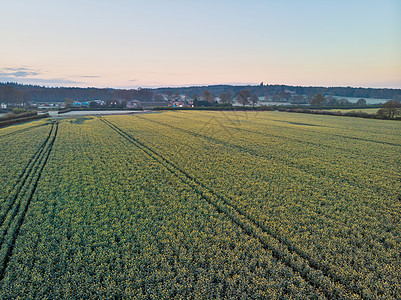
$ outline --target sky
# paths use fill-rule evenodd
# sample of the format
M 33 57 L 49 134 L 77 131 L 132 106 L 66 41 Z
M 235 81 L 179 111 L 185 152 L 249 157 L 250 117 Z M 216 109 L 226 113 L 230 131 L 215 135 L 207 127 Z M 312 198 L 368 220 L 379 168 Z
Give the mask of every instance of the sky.
M 401 0 L 246 0 L 149 0 L 145 1 L 127 0 L 12 0 L 0 0 L 0 82 L 14 82 L 50 86 L 133 88 L 226 84 L 281 84 L 311 86 L 340 86 L 394 88 L 401 88 Z

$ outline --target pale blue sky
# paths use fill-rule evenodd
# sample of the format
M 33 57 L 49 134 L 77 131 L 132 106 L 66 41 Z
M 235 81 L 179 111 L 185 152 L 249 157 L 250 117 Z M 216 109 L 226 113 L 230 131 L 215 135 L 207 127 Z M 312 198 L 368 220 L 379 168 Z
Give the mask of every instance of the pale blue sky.
M 172 1 L 84 0 L 56 1 L 0 0 L 0 80 L 54 86 L 84 86 L 133 88 L 140 87 L 193 85 L 258 83 L 303 85 L 385 87 L 401 88 L 401 0 L 341 0 L 323 1 L 311 0 L 241 1 L 215 0 L 193 1 L 176 0 Z

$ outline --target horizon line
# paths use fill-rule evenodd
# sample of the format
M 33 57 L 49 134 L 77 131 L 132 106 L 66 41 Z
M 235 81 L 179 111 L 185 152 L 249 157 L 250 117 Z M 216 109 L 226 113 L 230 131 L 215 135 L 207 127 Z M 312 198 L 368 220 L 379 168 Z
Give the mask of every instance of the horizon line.
M 47 88 L 66 88 L 89 89 L 103 89 L 126 90 L 131 90 L 146 89 L 150 90 L 155 89 L 192 88 L 212 87 L 217 86 L 234 86 L 244 87 L 248 86 L 255 87 L 260 86 L 263 82 L 263 86 L 278 86 L 301 87 L 324 88 L 345 88 L 378 89 L 401 90 L 401 87 L 376 87 L 368 86 L 336 85 L 328 86 L 330 85 L 308 85 L 276 83 L 268 83 L 266 84 L 262 81 L 260 84 L 254 83 L 227 83 L 199 84 L 168 85 L 142 86 L 130 87 L 119 86 L 121 87 L 106 87 L 86 86 L 86 87 L 62 85 L 58 86 L 45 85 L 17 82 L 8 81 L 6 82 L 0 81 L 0 84 L 6 85 L 7 84 L 14 84 L 26 86 L 33 86 Z

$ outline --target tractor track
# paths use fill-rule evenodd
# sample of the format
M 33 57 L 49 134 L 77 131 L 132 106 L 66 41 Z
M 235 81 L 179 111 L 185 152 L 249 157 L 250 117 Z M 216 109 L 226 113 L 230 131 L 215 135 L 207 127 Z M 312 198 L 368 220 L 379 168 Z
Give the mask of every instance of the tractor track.
M 32 169 L 38 160 L 45 148 L 51 136 L 54 124 L 51 128 L 49 133 L 44 141 L 38 148 L 34 155 L 30 159 L 19 176 L 13 188 L 8 196 L 5 201 L 1 203 L 0 216 L 0 228 L 3 226 L 4 219 L 8 212 L 15 202 L 19 192 L 20 192 Z
M 43 170 L 46 165 L 56 139 L 58 130 L 58 123 L 53 123 L 48 136 L 32 157 L 21 174 L 7 202 L 5 202 L 6 206 L 2 210 L 0 230 L 0 280 L 2 280 L 13 252 L 14 246 L 19 234 L 20 229 L 22 225 L 36 189 Z
M 293 270 L 297 273 L 313 288 L 328 298 L 363 298 L 362 291 L 351 287 L 346 283 L 347 278 L 340 278 L 331 272 L 329 268 L 321 265 L 293 245 L 289 244 L 285 239 L 277 235 L 270 229 L 243 210 L 235 205 L 226 197 L 221 195 L 205 185 L 169 160 L 145 144 L 124 131 L 109 121 L 99 117 L 102 122 L 108 126 L 123 138 L 144 152 L 150 157 L 164 167 L 170 172 L 175 175 L 185 184 L 189 186 L 203 199 L 216 209 L 217 212 L 223 214 L 244 231 L 249 236 L 258 240 L 264 249 L 270 252 L 274 258 Z
M 382 141 L 375 140 L 371 139 L 367 139 L 356 137 L 347 136 L 333 133 L 331 133 L 331 135 L 342 138 L 347 139 L 353 140 L 357 140 L 374 143 L 384 145 L 394 146 L 397 147 L 401 147 L 401 144 Z M 248 124 L 257 125 L 261 125 L 261 123 L 257 122 L 253 122 L 248 119 L 248 116 L 245 121 L 243 119 L 242 122 L 246 122 Z M 241 120 L 240 119 L 234 120 L 229 119 L 230 123 L 234 125 L 238 124 Z M 291 124 L 290 122 L 274 119 L 268 119 L 271 121 L 281 123 L 287 123 Z M 327 126 L 316 125 L 312 125 L 312 127 L 326 127 L 335 129 L 335 127 Z M 255 120 L 267 120 L 264 118 L 257 118 L 256 116 L 252 119 Z M 319 133 L 317 131 L 309 129 L 308 132 Z M 274 125 L 281 128 L 287 128 L 284 126 Z M 304 124 L 296 124 L 292 123 L 292 125 L 306 125 Z M 203 113 L 202 116 L 207 116 L 211 116 Z M 366 132 L 363 130 L 355 130 L 361 132 Z M 294 139 L 294 140 L 299 141 L 301 140 L 298 140 Z M 283 137 L 281 136 L 276 136 L 279 137 Z M 187 118 L 182 118 L 185 119 Z
M 323 177 L 332 180 L 337 183 L 346 182 L 349 186 L 360 189 L 361 187 L 356 183 L 345 178 L 346 179 L 339 180 L 336 176 L 325 173 L 317 170 L 316 172 L 308 170 L 308 168 L 300 166 L 294 162 L 282 159 L 282 158 L 276 155 L 272 156 L 266 155 L 254 149 L 250 149 L 245 147 L 228 142 L 209 136 L 189 130 L 164 123 L 159 121 L 153 120 L 140 116 L 136 116 L 137 118 L 153 123 L 171 128 L 176 131 L 191 135 L 197 138 L 199 138 L 218 145 L 236 150 L 259 158 L 266 159 L 273 159 L 290 168 L 292 168 L 309 175 L 319 177 Z M 336 216 L 332 216 L 324 214 L 327 218 L 339 223 L 343 226 L 347 226 L 341 219 Z M 383 208 L 382 210 L 386 215 L 390 215 L 395 216 L 395 212 L 390 209 Z

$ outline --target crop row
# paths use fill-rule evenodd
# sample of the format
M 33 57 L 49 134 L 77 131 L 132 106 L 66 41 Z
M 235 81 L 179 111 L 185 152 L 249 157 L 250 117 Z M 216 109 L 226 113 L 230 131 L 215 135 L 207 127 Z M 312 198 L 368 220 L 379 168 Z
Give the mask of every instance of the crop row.
M 282 161 L 253 155 L 226 145 L 212 142 L 169 127 L 142 120 L 147 118 L 179 126 L 173 117 L 164 117 L 147 115 L 138 120 L 138 117 L 112 119 L 117 125 L 159 153 L 163 154 L 176 165 L 218 193 L 228 197 L 231 203 L 271 230 L 278 237 L 292 248 L 353 291 L 357 291 L 363 296 L 395 295 L 399 286 L 397 274 L 399 266 L 399 209 L 397 205 L 397 193 L 401 190 L 396 184 L 387 188 L 384 180 L 382 190 L 376 191 L 372 188 L 365 189 L 357 184 L 348 184 L 311 172 L 306 172 Z M 248 134 L 247 138 L 229 134 L 225 129 L 214 126 L 207 135 L 246 148 L 257 143 L 264 144 L 266 149 L 255 149 L 262 154 L 276 151 L 273 147 L 268 147 L 268 139 L 251 143 L 253 139 L 260 137 Z M 324 155 L 327 161 L 341 159 L 341 153 L 334 154 L 323 148 Z M 366 168 L 361 170 L 361 176 L 375 176 L 375 172 L 382 172 Z M 190 130 L 198 129 L 204 135 L 193 121 Z M 291 151 L 304 150 L 295 144 Z M 249 142 L 241 144 L 241 139 Z
M 294 270 L 275 258 L 273 252 L 266 249 L 259 239 L 249 235 L 204 199 L 203 192 L 195 193 L 192 183 L 170 165 L 154 158 L 98 120 L 94 119 L 78 125 L 62 120 L 51 158 L 43 171 L 38 187 L 17 241 L 7 270 L 1 284 L 1 296 L 40 297 L 54 298 L 61 297 L 81 298 L 88 297 L 102 298 L 133 297 L 141 299 L 156 298 L 299 298 L 305 297 L 323 299 L 323 294 L 314 288 Z
M 381 156 L 359 157 L 353 156 L 347 160 L 341 152 L 333 153 L 331 148 L 308 146 L 297 144 L 293 141 L 292 144 L 279 143 L 270 139 L 266 140 L 260 133 L 256 134 L 239 135 L 235 132 L 227 132 L 230 134 L 205 134 L 194 126 L 188 130 L 183 127 L 188 128 L 188 124 L 180 125 L 172 125 L 171 122 L 163 123 L 158 120 L 152 119 L 145 119 L 154 123 L 180 131 L 186 135 L 189 134 L 208 143 L 221 145 L 227 148 L 263 159 L 267 158 L 293 168 L 304 173 L 316 181 L 323 179 L 333 185 L 341 185 L 348 190 L 355 190 L 355 194 L 379 194 L 383 198 L 387 197 L 386 202 L 381 200 L 377 203 L 385 213 L 391 215 L 393 210 L 391 206 L 397 198 L 397 194 L 400 189 L 401 176 L 398 169 L 401 162 L 397 154 L 397 148 L 392 154 L 393 160 L 388 161 Z M 301 160 L 297 151 L 304 148 L 304 152 L 314 155 L 314 159 Z M 368 170 L 370 171 L 362 174 L 356 174 L 356 170 L 362 170 L 361 166 Z M 372 169 L 371 163 L 384 164 Z M 322 152 L 320 157 L 315 157 L 314 152 Z M 360 166 L 354 166 L 357 160 L 362 161 Z M 351 176 L 344 176 L 344 172 L 349 172 Z M 330 156 L 326 155 L 328 150 L 330 150 Z M 373 212 L 377 212 L 377 207 L 375 207 Z M 284 151 L 291 152 L 287 155 Z M 391 167 L 395 171 L 390 171 Z M 338 174 L 339 170 L 342 174 Z
M 398 122 L 340 118 L 344 124 L 334 122 L 334 117 L 278 114 L 274 112 L 253 113 L 221 112 L 168 112 L 135 116 L 112 116 L 61 121 L 51 154 L 37 181 L 24 217 L 18 229 L 18 238 L 12 240 L 13 247 L 0 283 L 0 297 L 49 298 L 213 298 L 367 298 L 395 298 L 401 293 L 400 274 L 400 168 Z M 23 151 L 23 145 L 30 145 L 32 162 L 37 149 L 22 131 L 15 140 L 17 151 Z M 28 161 L 18 169 L 29 170 Z
M 258 159 L 269 159 L 296 169 L 312 177 L 312 180 L 317 181 L 323 179 L 331 184 L 340 185 L 349 189 L 354 189 L 356 194 L 381 194 L 379 195 L 388 198 L 384 203 L 382 199 L 375 205 L 381 205 L 382 211 L 391 214 L 392 209 L 389 208 L 397 197 L 397 193 L 400 188 L 400 176 L 398 170 L 401 162 L 398 153 L 398 149 L 393 150 L 392 156 L 393 160 L 388 161 L 382 157 L 375 157 L 371 155 L 370 160 L 378 164 L 384 164 L 376 168 L 371 168 L 371 162 L 366 161 L 366 157 L 361 158 L 354 155 L 350 158 L 345 158 L 341 152 L 335 152 L 331 149 L 327 148 L 298 144 L 293 141 L 292 144 L 279 143 L 275 140 L 267 139 L 262 136 L 249 133 L 240 135 L 234 132 L 229 132 L 229 134 L 208 134 L 203 133 L 194 126 L 190 130 L 184 129 L 179 125 L 171 125 L 172 122 L 163 123 L 150 119 L 148 120 L 161 124 L 160 128 L 169 127 L 185 133 L 184 138 L 188 133 L 199 139 L 204 139 L 204 143 L 219 144 L 226 148 L 230 148 L 242 153 L 254 156 Z M 303 160 L 300 157 L 300 149 L 302 155 L 310 153 L 313 159 Z M 337 172 L 349 172 L 352 180 Z M 365 169 L 370 170 L 357 175 L 356 170 L 363 170 Z M 357 146 L 353 148 L 360 148 L 360 145 Z M 373 151 L 370 147 L 369 153 Z M 376 212 L 377 207 L 373 208 Z M 376 182 L 372 181 L 376 178 Z M 186 145 L 177 143 L 179 145 Z M 315 157 L 319 155 L 322 157 Z
M 58 123 L 54 123 L 51 127 L 50 132 L 41 145 L 37 150 L 23 170 L 18 179 L 10 194 L 2 204 L 0 214 L 0 281 L 3 277 L 10 258 L 13 252 L 14 245 L 19 233 L 21 226 L 24 221 L 26 213 L 28 209 L 38 184 L 42 172 L 47 162 L 57 134 Z
M 12 190 L 24 169 L 28 164 L 31 158 L 34 154 L 42 145 L 49 132 L 48 123 L 43 123 L 43 121 L 39 121 L 30 123 L 7 128 L 0 129 L 0 145 L 2 161 L 0 165 L 0 208 Z
M 380 168 L 390 168 L 393 172 L 389 174 L 380 174 L 386 177 L 400 179 L 397 168 L 401 162 L 398 154 L 400 150 L 401 142 L 399 134 L 399 128 L 382 128 L 380 133 L 371 134 L 369 124 L 364 124 L 368 127 L 362 132 L 349 137 L 350 129 L 339 126 L 334 126 L 328 122 L 324 123 L 313 120 L 307 121 L 303 118 L 297 122 L 278 120 L 273 119 L 269 116 L 262 121 L 255 122 L 259 119 L 263 120 L 259 113 L 254 117 L 240 118 L 240 114 L 235 121 L 226 113 L 219 116 L 214 115 L 208 117 L 204 112 L 205 116 L 200 115 L 181 117 L 179 122 L 171 120 L 170 124 L 187 126 L 185 128 L 197 129 L 201 128 L 206 134 L 210 128 L 214 130 L 210 132 L 213 136 L 213 131 L 226 131 L 234 140 L 241 139 L 247 142 L 248 146 L 262 146 L 266 139 L 278 149 L 282 157 L 287 160 L 292 157 L 298 161 L 307 162 L 312 155 L 320 165 L 325 162 L 332 162 L 333 157 L 337 156 L 343 160 L 338 162 L 345 167 L 345 171 L 363 167 L 373 170 Z M 353 176 L 346 176 L 346 172 L 332 174 L 345 179 L 354 179 Z M 326 171 L 338 171 L 329 165 Z M 308 147 L 307 151 L 299 153 L 298 149 L 304 148 Z M 332 153 L 329 157 L 324 156 L 328 150 Z M 310 122 L 310 126 L 299 122 Z M 308 166 L 317 168 L 316 163 Z M 273 159 L 281 159 L 277 154 Z M 378 120 L 362 120 L 376 122 Z M 167 115 L 171 118 L 177 116 Z M 362 179 L 364 174 L 359 174 Z M 291 125 L 282 125 L 287 123 Z
M 303 278 L 313 286 L 322 291 L 328 297 L 345 297 L 348 291 L 348 296 L 354 296 L 355 291 L 351 291 L 344 290 L 344 287 L 338 284 L 338 280 L 334 278 L 334 283 L 329 279 L 333 279 L 327 271 L 321 268 L 302 253 L 298 251 L 272 232 L 269 228 L 263 225 L 247 213 L 236 206 L 229 200 L 218 194 L 191 175 L 181 169 L 162 155 L 136 139 L 108 121 L 102 120 L 123 137 L 142 150 L 155 160 L 166 167 L 170 172 L 180 178 L 183 182 L 192 187 L 193 191 L 198 194 L 211 205 L 215 207 L 218 212 L 226 215 L 231 221 L 237 225 L 247 234 L 259 240 L 266 249 L 272 252 L 273 256 L 295 271 L 300 273 Z

